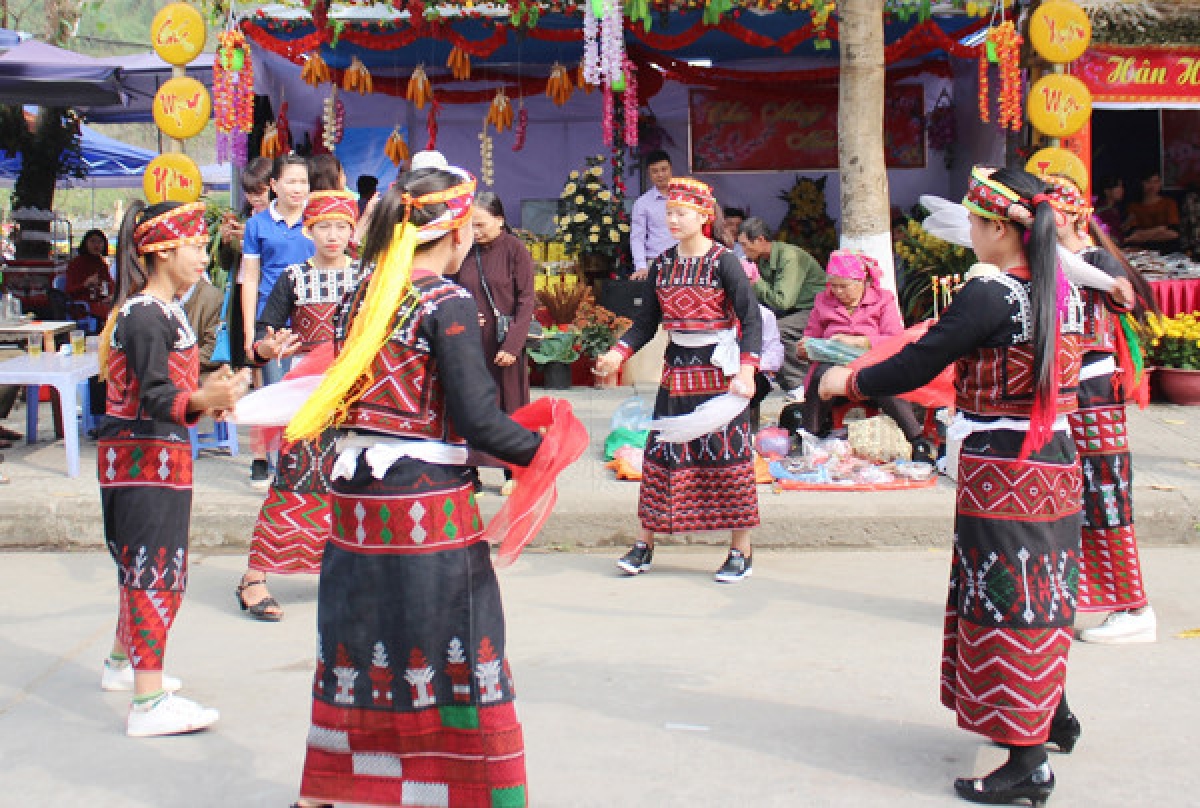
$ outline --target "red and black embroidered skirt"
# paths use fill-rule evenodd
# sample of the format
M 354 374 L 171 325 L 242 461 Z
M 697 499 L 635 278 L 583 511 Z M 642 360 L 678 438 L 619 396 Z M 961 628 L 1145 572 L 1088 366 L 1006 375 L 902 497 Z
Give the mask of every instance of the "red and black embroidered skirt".
M 643 528 L 658 533 L 676 533 L 753 528 L 759 525 L 758 501 L 753 466 L 753 439 L 748 412 L 743 412 L 723 429 L 684 444 L 659 443 L 656 433 L 651 433 L 645 450 L 638 513 Z M 713 346 L 690 348 L 670 343 L 666 350 L 664 370 L 654 412 L 656 418 L 689 414 L 706 401 L 728 391 L 729 381 L 722 370 L 711 364 Z
M 270 573 L 319 573 L 323 551 L 330 531 L 329 482 L 335 457 L 335 440 L 333 431 L 327 431 L 318 440 L 287 443 L 281 447 L 277 471 L 270 490 L 262 506 L 253 534 L 249 555 L 249 568 Z
M 318 659 L 301 795 L 322 801 L 377 805 L 451 806 L 467 808 L 521 808 L 527 804 L 523 736 L 515 713 L 513 680 L 505 655 L 505 628 L 500 593 L 467 471 L 410 460 L 395 464 L 382 481 L 373 479 L 361 458 L 354 479 L 332 482 L 332 532 L 322 561 L 318 609 Z
M 1083 520 L 1079 594 L 1079 610 L 1084 611 L 1108 611 L 1140 608 L 1148 603 L 1143 583 L 1133 517 L 1132 461 L 1129 449 L 1125 405 L 1114 388 L 1112 374 L 1081 381 L 1079 388 L 1079 410 L 1069 418 L 1081 464 L 1083 491 Z
M 190 444 L 181 428 L 164 429 L 151 422 L 129 424 L 109 418 L 98 442 L 98 472 L 106 544 L 118 570 L 119 603 L 118 636 L 137 671 L 162 670 L 168 632 L 186 590 L 192 483 L 192 460 Z
M 1078 577 L 1080 477 L 1072 440 L 1065 432 L 1056 432 L 1051 441 L 1025 461 L 1016 460 L 1024 432 L 995 430 L 974 433 L 965 440 L 959 466 L 955 548 L 946 614 L 941 679 L 941 702 L 956 711 L 959 725 L 1003 744 L 1030 745 L 1044 742 L 1063 687 L 1075 613 Z

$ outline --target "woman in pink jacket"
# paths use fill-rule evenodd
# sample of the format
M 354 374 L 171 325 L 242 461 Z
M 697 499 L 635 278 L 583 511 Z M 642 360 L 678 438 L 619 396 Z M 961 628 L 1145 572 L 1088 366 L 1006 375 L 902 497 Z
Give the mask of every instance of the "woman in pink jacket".
M 828 278 L 826 290 L 818 294 L 802 340 L 796 348 L 801 357 L 807 356 L 806 344 L 809 338 L 831 339 L 868 350 L 876 340 L 900 333 L 904 328 L 894 294 L 879 285 L 879 266 L 873 258 L 857 251 L 837 250 L 831 254 L 826 271 Z M 872 402 L 893 419 L 913 446 L 913 459 L 933 462 L 932 446 L 921 437 L 923 431 L 910 402 L 894 397 L 881 397 Z M 805 400 L 803 406 L 803 429 L 815 435 L 826 435 L 831 427 L 832 401 L 822 400 L 818 393 L 820 379 L 832 365 L 827 363 L 813 363 L 807 379 Z

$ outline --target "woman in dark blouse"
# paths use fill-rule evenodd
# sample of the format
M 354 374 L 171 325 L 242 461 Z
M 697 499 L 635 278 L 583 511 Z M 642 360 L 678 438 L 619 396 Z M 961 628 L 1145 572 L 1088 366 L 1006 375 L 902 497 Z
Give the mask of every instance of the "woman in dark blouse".
M 475 244 L 461 265 L 456 282 L 472 294 L 478 309 L 485 357 L 489 360 L 489 369 L 498 390 L 498 405 L 509 415 L 530 402 L 528 368 L 524 351 L 536 301 L 532 257 L 520 239 L 509 232 L 502 203 L 496 193 L 484 192 L 477 195 L 472 222 Z M 498 315 L 511 318 L 503 341 L 499 339 Z M 506 471 L 505 494 L 511 493 L 511 472 Z

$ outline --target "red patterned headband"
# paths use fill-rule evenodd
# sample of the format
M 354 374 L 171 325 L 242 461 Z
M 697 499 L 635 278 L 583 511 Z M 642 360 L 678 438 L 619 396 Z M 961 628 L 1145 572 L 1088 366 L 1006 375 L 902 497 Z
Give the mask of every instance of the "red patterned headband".
M 1051 187 L 1047 194 L 1050 203 L 1056 211 L 1068 215 L 1081 215 L 1085 217 L 1090 217 L 1093 210 L 1087 199 L 1082 193 L 1071 181 L 1058 177 L 1046 177 L 1045 180 Z
M 404 192 L 401 197 L 402 202 L 410 208 L 422 208 L 444 203 L 449 210 L 433 220 L 418 228 L 418 242 L 423 243 L 431 242 L 452 231 L 462 227 L 471 221 L 476 185 L 476 179 L 466 171 L 455 167 L 450 167 L 442 170 L 459 176 L 463 181 L 448 189 L 417 196 Z
M 667 199 L 667 207 L 675 206 L 690 208 L 710 218 L 714 218 L 716 213 L 716 202 L 710 187 L 706 184 L 698 180 L 687 178 L 671 179 L 668 190 Z
M 319 191 L 311 193 L 304 215 L 304 226 L 309 227 L 319 222 L 334 220 L 347 222 L 353 226 L 357 220 L 357 201 L 354 195 L 347 191 Z
M 135 247 L 139 255 L 170 250 L 186 245 L 206 245 L 210 239 L 205 216 L 205 203 L 196 202 L 177 207 L 145 221 L 134 230 L 133 238 Z

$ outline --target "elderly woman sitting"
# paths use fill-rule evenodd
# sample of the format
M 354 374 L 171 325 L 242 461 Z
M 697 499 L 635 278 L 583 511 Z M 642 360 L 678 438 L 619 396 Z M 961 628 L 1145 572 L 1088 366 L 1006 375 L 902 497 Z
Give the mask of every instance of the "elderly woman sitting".
M 826 272 L 828 277 L 826 290 L 818 294 L 802 340 L 796 348 L 800 357 L 807 356 L 806 342 L 812 338 L 830 339 L 867 350 L 878 339 L 900 333 L 904 328 L 894 294 L 879 286 L 879 266 L 873 258 L 855 251 L 837 250 L 831 254 Z M 922 426 L 916 417 L 911 403 L 897 397 L 881 397 L 872 402 L 896 422 L 913 447 L 913 460 L 932 461 L 932 448 L 922 437 Z M 815 435 L 828 434 L 832 419 L 832 401 L 823 401 L 817 392 L 821 378 L 832 365 L 825 363 L 813 363 L 807 379 L 803 415 L 803 429 Z

